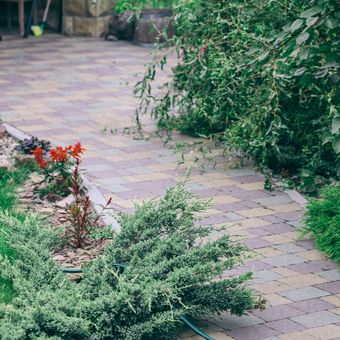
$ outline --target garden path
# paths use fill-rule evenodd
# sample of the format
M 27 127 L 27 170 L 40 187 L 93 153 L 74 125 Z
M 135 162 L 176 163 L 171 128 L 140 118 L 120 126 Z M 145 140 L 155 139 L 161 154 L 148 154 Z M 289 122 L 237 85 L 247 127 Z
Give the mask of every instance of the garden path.
M 115 208 L 128 211 L 132 210 L 134 202 L 163 194 L 167 186 L 174 184 L 185 172 L 183 166 L 178 168 L 177 159 L 172 150 L 163 146 L 159 139 L 135 140 L 129 133 L 133 124 L 133 116 L 137 103 L 131 94 L 134 82 L 141 77 L 143 66 L 148 57 L 149 50 L 124 42 L 107 42 L 99 40 L 63 37 L 58 35 L 47 35 L 39 39 L 6 39 L 0 43 L 0 118 L 27 133 L 50 140 L 55 144 L 66 145 L 80 140 L 87 150 L 84 165 L 90 178 L 95 182 L 106 197 L 112 197 Z M 215 168 L 209 166 L 203 171 L 194 169 L 188 186 L 201 197 L 212 199 L 213 204 L 203 219 L 204 223 L 220 226 L 227 225 L 230 233 L 238 234 L 256 253 L 256 257 L 246 262 L 245 266 L 225 275 L 236 274 L 249 269 L 256 272 L 251 286 L 268 300 L 268 308 L 264 311 L 255 311 L 251 315 L 242 317 L 225 316 L 220 319 L 201 322 L 200 326 L 216 339 L 239 339 L 243 340 L 270 339 L 340 339 L 340 272 L 315 249 L 310 240 L 297 240 L 303 208 L 286 193 L 278 191 L 268 192 L 263 190 L 264 178 L 249 167 L 230 169 L 227 161 L 219 159 Z M 195 339 L 195 334 L 186 330 L 180 337 Z M 216 231 L 212 237 L 218 237 L 221 233 Z M 148 128 L 152 127 L 151 122 L 147 121 Z M 188 138 L 176 136 L 181 140 Z

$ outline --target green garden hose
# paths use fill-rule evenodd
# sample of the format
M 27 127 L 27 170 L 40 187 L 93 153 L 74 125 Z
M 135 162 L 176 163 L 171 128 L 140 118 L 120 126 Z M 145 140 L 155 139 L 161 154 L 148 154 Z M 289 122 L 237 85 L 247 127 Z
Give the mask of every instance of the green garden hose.
M 196 327 L 186 316 L 182 316 L 181 318 L 180 316 L 180 320 L 190 328 L 197 334 L 203 338 L 207 340 L 213 340 L 215 339 L 209 336 L 203 331 Z M 81 269 L 74 269 L 62 268 L 62 272 L 68 274 L 81 273 L 84 271 Z M 116 263 L 112 265 L 117 268 L 118 268 L 123 271 L 127 266 L 126 264 L 122 264 Z

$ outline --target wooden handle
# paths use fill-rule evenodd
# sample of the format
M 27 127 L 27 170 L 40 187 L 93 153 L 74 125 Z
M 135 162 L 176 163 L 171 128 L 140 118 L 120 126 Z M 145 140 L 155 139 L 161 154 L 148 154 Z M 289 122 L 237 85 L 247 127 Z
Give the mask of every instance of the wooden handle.
M 47 3 L 44 13 L 43 20 L 43 22 L 46 22 L 47 17 L 49 9 L 51 2 L 51 0 L 48 0 Z

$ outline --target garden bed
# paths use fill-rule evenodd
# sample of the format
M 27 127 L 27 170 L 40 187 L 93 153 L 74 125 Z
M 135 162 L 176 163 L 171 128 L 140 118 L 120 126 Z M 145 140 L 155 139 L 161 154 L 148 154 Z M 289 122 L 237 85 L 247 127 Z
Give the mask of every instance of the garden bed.
M 70 213 L 69 209 L 75 200 L 74 196 L 66 191 L 64 195 L 59 194 L 49 190 L 49 184 L 37 165 L 33 154 L 29 154 L 30 151 L 22 147 L 19 140 L 6 133 L 3 132 L 0 139 L 0 167 L 3 171 L 14 172 L 24 168 L 26 175 L 24 179 L 15 190 L 15 194 L 18 199 L 18 209 L 25 213 L 36 213 L 46 223 L 54 228 L 61 230 L 63 235 L 70 226 Z M 65 241 L 59 248 L 53 250 L 51 256 L 61 267 L 71 269 L 79 269 L 86 263 L 91 261 L 99 254 L 101 254 L 105 246 L 109 243 L 112 238 L 113 230 L 105 226 L 105 222 L 98 218 L 96 224 L 84 241 L 81 247 L 74 247 L 70 243 Z M 87 194 L 87 190 L 82 184 L 81 194 L 82 200 Z M 94 214 L 95 210 L 91 201 L 89 209 L 90 214 Z

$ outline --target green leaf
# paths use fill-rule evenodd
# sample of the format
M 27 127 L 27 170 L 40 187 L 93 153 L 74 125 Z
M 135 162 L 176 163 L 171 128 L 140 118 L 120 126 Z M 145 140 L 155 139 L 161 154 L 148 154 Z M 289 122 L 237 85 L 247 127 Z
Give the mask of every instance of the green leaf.
M 340 154 L 340 138 L 336 138 L 333 142 L 333 149 L 334 149 L 336 154 Z
M 317 17 L 312 17 L 308 19 L 307 18 L 306 23 L 307 27 L 311 27 L 312 26 L 317 22 L 319 18 Z
M 333 29 L 337 28 L 338 24 L 337 21 L 332 18 L 326 18 L 325 20 L 325 24 L 329 29 Z
M 296 43 L 299 45 L 301 45 L 307 41 L 309 37 L 310 36 L 308 32 L 304 32 L 300 34 L 296 39 Z
M 334 134 L 338 134 L 340 129 L 340 118 L 334 118 L 332 122 L 332 133 Z
M 309 55 L 309 50 L 305 48 L 306 49 L 301 49 L 300 54 L 299 53 L 300 60 L 307 60 Z
M 302 25 L 304 21 L 302 19 L 298 19 L 294 21 L 290 27 L 290 31 L 293 32 L 300 28 Z
M 257 57 L 258 61 L 262 61 L 266 59 L 268 57 L 269 53 L 270 52 L 266 52 L 262 53 L 258 58 Z
M 306 67 L 302 67 L 302 68 L 297 69 L 294 73 L 293 75 L 295 76 L 299 76 L 303 74 L 307 69 Z
M 322 7 L 318 6 L 314 6 L 301 13 L 300 17 L 303 18 L 309 18 L 321 12 L 322 12 Z

